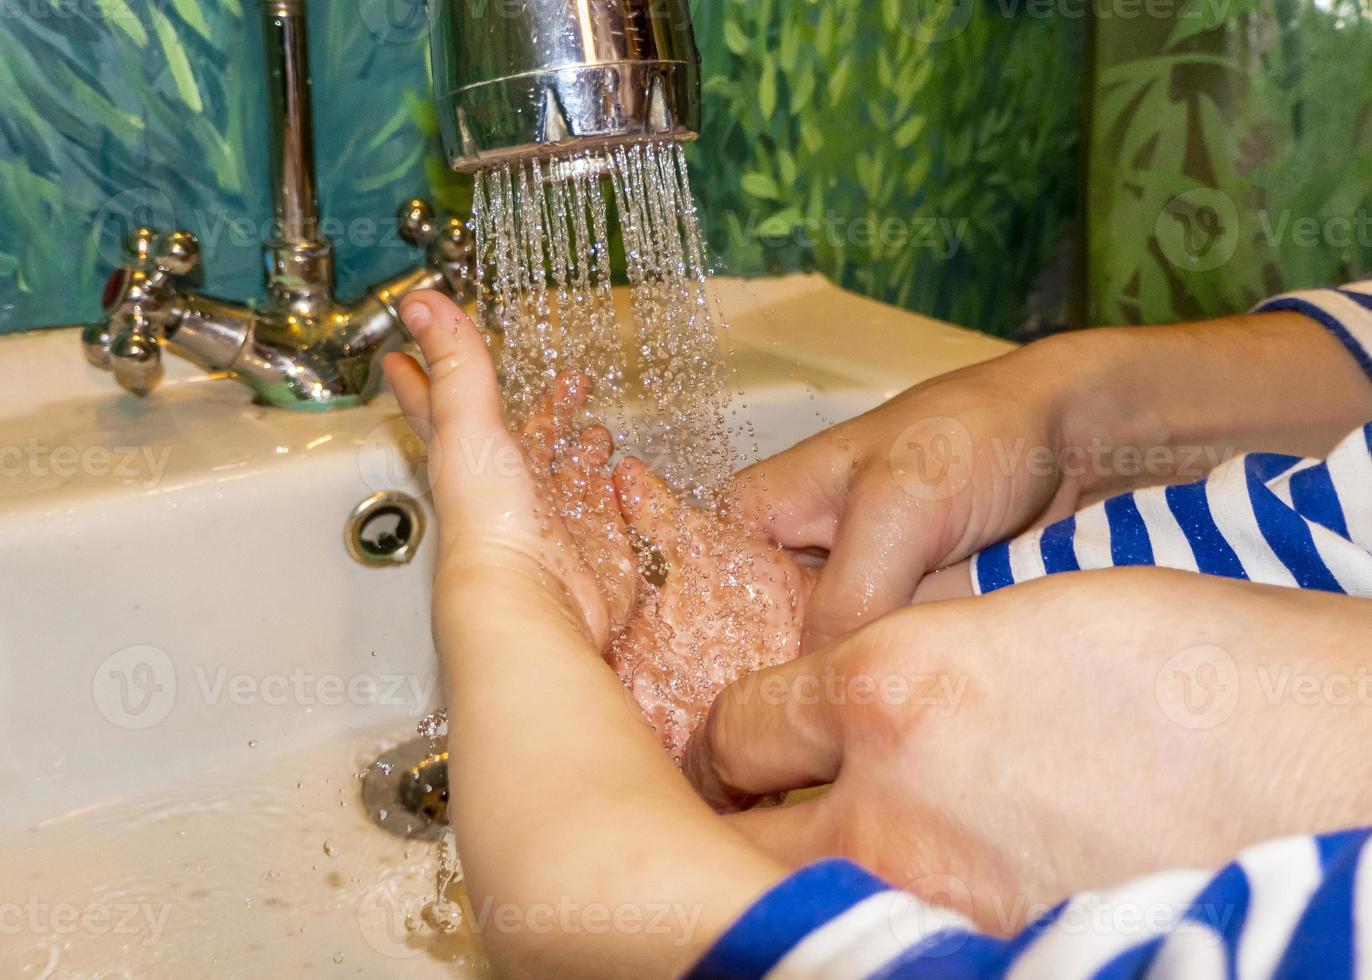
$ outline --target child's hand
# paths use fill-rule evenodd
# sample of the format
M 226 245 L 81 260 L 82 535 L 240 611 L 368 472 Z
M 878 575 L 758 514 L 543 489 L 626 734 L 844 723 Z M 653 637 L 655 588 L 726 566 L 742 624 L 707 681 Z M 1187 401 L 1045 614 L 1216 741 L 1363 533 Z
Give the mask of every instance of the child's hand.
M 596 632 L 595 639 L 600 649 L 623 631 L 635 607 L 640 579 L 638 563 L 607 467 L 613 451 L 613 436 L 600 424 L 583 427 L 581 413 L 591 389 L 591 380 L 579 372 L 571 372 L 558 376 L 519 431 L 520 441 L 533 469 L 533 475 L 551 509 L 561 516 L 586 572 L 593 578 L 606 606 L 608 621 L 606 633 Z
M 648 577 L 657 581 L 641 588 L 637 609 L 625 632 L 612 641 L 609 660 L 678 764 L 691 734 L 704 719 L 716 695 L 727 685 L 758 669 L 784 663 L 798 656 L 806 603 L 814 576 L 771 545 L 747 536 L 740 526 L 685 504 L 639 459 L 625 459 L 613 474 L 624 515 L 642 547 L 655 552 Z
M 632 592 L 625 593 L 622 560 L 633 566 L 632 553 L 605 530 L 623 526 L 608 481 L 601 477 L 608 457 L 608 432 L 591 427 L 563 446 L 555 445 L 556 420 L 574 418 L 586 398 L 586 380 L 575 375 L 560 380 L 517 436 L 509 432 L 503 417 L 496 374 L 488 351 L 473 322 L 446 298 L 427 297 L 405 304 L 405 321 L 426 355 L 428 374 L 409 355 L 391 354 L 385 361 L 386 376 L 407 418 L 428 443 L 430 476 L 441 536 L 437 591 L 454 604 L 481 603 L 475 593 L 488 586 L 498 588 L 492 577 L 511 572 L 528 577 L 562 614 L 572 616 L 600 651 L 607 647 L 615 623 L 622 623 L 633 602 Z M 571 508 L 580 514 L 575 533 L 559 515 Z M 583 560 L 577 537 L 588 541 L 591 562 Z
M 703 721 L 715 696 L 730 683 L 758 669 L 787 662 L 797 655 L 812 576 L 775 548 L 747 536 L 740 527 L 683 502 L 641 459 L 626 458 L 610 477 L 607 466 L 613 452 L 612 436 L 602 425 L 582 426 L 581 414 L 591 382 L 577 371 L 559 376 L 518 433 L 537 485 L 564 523 L 583 565 L 602 595 L 608 618 L 608 660 L 678 764 L 692 732 Z M 607 650 L 606 634 L 595 631 L 598 648 Z
M 688 740 L 721 689 L 750 672 L 797 657 L 811 575 L 770 545 L 749 538 L 739 526 L 684 504 L 642 461 L 630 457 L 609 475 L 613 438 L 601 425 L 582 425 L 590 380 L 576 371 L 558 377 L 516 434 L 509 433 L 502 418 L 497 381 L 485 345 L 470 320 L 453 305 L 436 303 L 452 320 L 422 325 L 415 316 L 427 303 L 406 304 L 407 321 L 429 360 L 429 377 L 412 358 L 395 354 L 386 363 L 387 376 L 407 417 L 429 432 L 430 470 L 443 539 L 438 591 L 458 604 L 477 601 L 461 594 L 493 566 L 531 566 L 554 600 L 568 607 L 610 662 L 675 760 L 680 761 Z
M 622 541 L 599 534 L 606 527 L 624 529 L 608 484 L 608 439 L 594 428 L 559 428 L 559 412 L 572 419 L 581 386 L 575 379 L 555 387 L 544 409 L 517 435 L 505 426 L 493 364 L 475 326 L 449 300 L 429 291 L 406 299 L 404 315 L 429 364 L 428 380 L 414 359 L 392 355 L 385 367 L 406 414 L 428 438 L 440 550 L 434 594 L 434 634 L 449 711 L 449 752 L 461 762 L 450 769 L 450 814 L 473 906 L 526 911 L 564 900 L 572 910 L 634 911 L 657 908 L 690 910 L 685 930 L 586 928 L 579 918 L 553 938 L 540 928 L 488 929 L 482 937 L 498 975 L 628 977 L 681 975 L 758 895 L 785 872 L 711 813 L 660 749 L 602 656 L 622 594 L 608 604 L 600 582 L 624 577 Z M 581 548 L 607 547 L 601 558 L 582 560 Z M 576 518 L 570 525 L 559 514 L 569 501 Z

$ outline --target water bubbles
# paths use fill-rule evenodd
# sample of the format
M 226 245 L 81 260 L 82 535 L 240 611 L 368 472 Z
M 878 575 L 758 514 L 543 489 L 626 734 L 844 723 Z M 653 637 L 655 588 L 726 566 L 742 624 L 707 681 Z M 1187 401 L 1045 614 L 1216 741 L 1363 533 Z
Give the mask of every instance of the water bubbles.
M 417 733 L 422 737 L 430 739 L 437 739 L 445 735 L 448 721 L 446 708 L 441 708 L 426 716 L 417 725 Z
M 323 842 L 322 849 L 324 854 L 329 857 L 334 857 L 339 853 L 337 845 L 332 839 L 327 839 Z

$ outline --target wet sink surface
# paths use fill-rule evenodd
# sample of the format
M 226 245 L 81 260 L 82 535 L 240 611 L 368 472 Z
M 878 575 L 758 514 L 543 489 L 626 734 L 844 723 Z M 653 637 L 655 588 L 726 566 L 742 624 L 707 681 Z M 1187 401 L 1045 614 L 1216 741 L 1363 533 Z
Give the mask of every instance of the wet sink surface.
M 259 743 L 250 762 L 202 777 L 154 798 L 106 804 L 6 836 L 0 848 L 8 926 L 0 940 L 0 977 L 260 977 L 315 976 L 366 977 L 485 977 L 481 946 L 467 927 L 448 934 L 425 921 L 420 910 L 434 896 L 439 843 L 407 840 L 380 831 L 361 809 L 357 773 L 394 742 L 394 733 L 359 733 L 275 756 Z M 448 896 L 465 904 L 461 888 L 449 888 Z M 481 917 L 466 904 L 471 921 Z

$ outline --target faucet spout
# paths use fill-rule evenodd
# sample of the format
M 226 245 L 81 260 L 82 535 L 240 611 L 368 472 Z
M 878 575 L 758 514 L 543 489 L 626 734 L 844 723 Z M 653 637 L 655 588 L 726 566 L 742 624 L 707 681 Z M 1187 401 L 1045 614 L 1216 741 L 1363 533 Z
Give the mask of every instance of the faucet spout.
M 495 11 L 477 0 L 431 0 L 433 74 L 441 127 L 450 164 L 460 171 L 476 171 L 516 159 L 601 150 L 626 142 L 647 139 L 693 140 L 700 130 L 700 59 L 686 0 L 524 0 Z
M 268 103 L 274 137 L 271 148 L 273 188 L 275 202 L 276 236 L 282 242 L 303 243 L 316 241 L 318 226 L 316 179 L 305 4 L 300 0 L 262 0 L 263 20 L 267 57 Z

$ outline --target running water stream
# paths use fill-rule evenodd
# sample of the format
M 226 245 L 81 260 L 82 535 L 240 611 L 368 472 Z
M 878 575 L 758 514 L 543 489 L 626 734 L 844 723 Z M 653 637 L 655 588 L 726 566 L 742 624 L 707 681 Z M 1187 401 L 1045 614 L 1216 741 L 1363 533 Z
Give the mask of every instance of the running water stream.
M 700 503 L 715 503 L 718 490 L 733 468 L 725 417 L 726 385 L 716 346 L 722 324 L 708 297 L 706 254 L 683 149 L 679 144 L 646 142 L 597 154 L 509 164 L 478 174 L 474 204 L 482 317 L 503 332 L 502 375 L 507 406 L 514 420 L 522 420 L 556 375 L 572 368 L 588 376 L 594 385 L 592 411 L 613 431 L 618 448 L 648 460 L 674 489 Z M 631 297 L 632 333 L 621 331 L 611 289 L 612 216 L 617 215 Z

